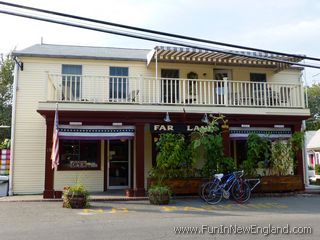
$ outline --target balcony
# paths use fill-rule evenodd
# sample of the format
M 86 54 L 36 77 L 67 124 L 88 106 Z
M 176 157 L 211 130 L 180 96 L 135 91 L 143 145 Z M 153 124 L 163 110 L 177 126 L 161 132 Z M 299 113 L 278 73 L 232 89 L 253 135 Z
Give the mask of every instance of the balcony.
M 230 80 L 226 79 L 222 80 L 194 79 L 172 79 L 166 78 L 144 77 L 104 76 L 70 75 L 60 75 L 48 74 L 48 101 L 72 102 L 114 103 L 125 104 L 164 105 L 203 106 L 240 107 L 265 108 L 305 108 L 304 91 L 302 83 L 293 83 L 257 82 Z

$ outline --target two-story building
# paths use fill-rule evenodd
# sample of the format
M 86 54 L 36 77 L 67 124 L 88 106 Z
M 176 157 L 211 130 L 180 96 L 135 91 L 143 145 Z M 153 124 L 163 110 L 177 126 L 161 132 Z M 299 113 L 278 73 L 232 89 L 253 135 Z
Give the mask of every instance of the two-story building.
M 244 52 L 245 56 L 234 55 L 233 51 L 222 53 L 174 47 L 156 47 L 152 49 L 135 49 L 53 45 L 41 44 L 14 53 L 18 62 L 15 72 L 15 93 L 13 124 L 12 175 L 11 190 L 12 194 L 28 194 L 43 193 L 44 198 L 53 198 L 65 185 L 72 184 L 79 178 L 89 191 L 96 192 L 125 188 L 133 189 L 135 196 L 145 195 L 147 174 L 155 159 L 155 147 L 154 140 L 160 132 L 188 132 L 203 124 L 209 114 L 223 114 L 229 122 L 229 130 L 223 134 L 225 153 L 233 157 L 239 163 L 243 160 L 245 141 L 249 133 L 254 132 L 268 138 L 289 138 L 294 131 L 300 131 L 302 121 L 309 116 L 309 111 L 306 107 L 303 84 L 301 80 L 301 68 L 293 67 L 289 64 L 255 58 L 264 54 L 252 52 Z M 50 157 L 51 153 L 54 118 L 56 106 L 59 114 L 60 164 L 56 170 L 52 170 Z M 292 62 L 300 62 L 303 57 L 273 56 L 266 56 Z M 297 157 L 297 172 L 303 180 L 303 166 L 301 153 Z

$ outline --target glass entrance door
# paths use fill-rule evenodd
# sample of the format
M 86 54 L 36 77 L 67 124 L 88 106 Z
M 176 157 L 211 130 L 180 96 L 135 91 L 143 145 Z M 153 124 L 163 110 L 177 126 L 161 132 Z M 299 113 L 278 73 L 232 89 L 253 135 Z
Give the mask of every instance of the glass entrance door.
M 130 173 L 129 168 L 130 170 L 130 141 L 126 140 L 110 140 L 108 145 L 109 147 L 108 156 L 108 189 L 116 189 L 127 188 L 129 185 Z

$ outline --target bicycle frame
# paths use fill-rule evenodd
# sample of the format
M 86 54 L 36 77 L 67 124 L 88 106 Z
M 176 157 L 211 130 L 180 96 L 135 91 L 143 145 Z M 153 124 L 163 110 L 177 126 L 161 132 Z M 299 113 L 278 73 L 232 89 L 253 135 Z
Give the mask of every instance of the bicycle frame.
M 232 173 L 230 173 L 225 176 L 228 177 L 226 181 L 221 185 L 219 185 L 219 188 L 214 190 L 211 190 L 215 192 L 219 190 L 223 190 L 222 189 L 228 192 L 230 191 L 230 190 L 236 182 L 237 180 L 237 179 L 234 172 Z M 229 186 L 227 189 L 226 187 L 229 185 Z M 223 177 L 225 177 L 224 175 Z M 215 179 L 217 179 L 216 177 Z M 220 181 L 221 183 L 221 180 Z

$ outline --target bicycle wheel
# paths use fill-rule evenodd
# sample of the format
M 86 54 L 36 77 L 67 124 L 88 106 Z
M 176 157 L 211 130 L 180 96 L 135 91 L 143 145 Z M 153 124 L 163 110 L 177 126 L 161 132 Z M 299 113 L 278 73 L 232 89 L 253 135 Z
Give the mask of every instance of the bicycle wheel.
M 251 189 L 248 183 L 244 181 L 244 180 L 240 178 L 238 181 L 237 180 L 233 186 L 232 185 L 231 193 L 235 201 L 239 203 L 243 203 L 247 202 L 250 198 L 251 193 Z
M 217 181 L 210 182 L 206 183 L 203 189 L 202 194 L 204 200 L 209 204 L 216 204 L 220 202 L 222 198 L 222 190 L 220 186 L 218 179 Z

